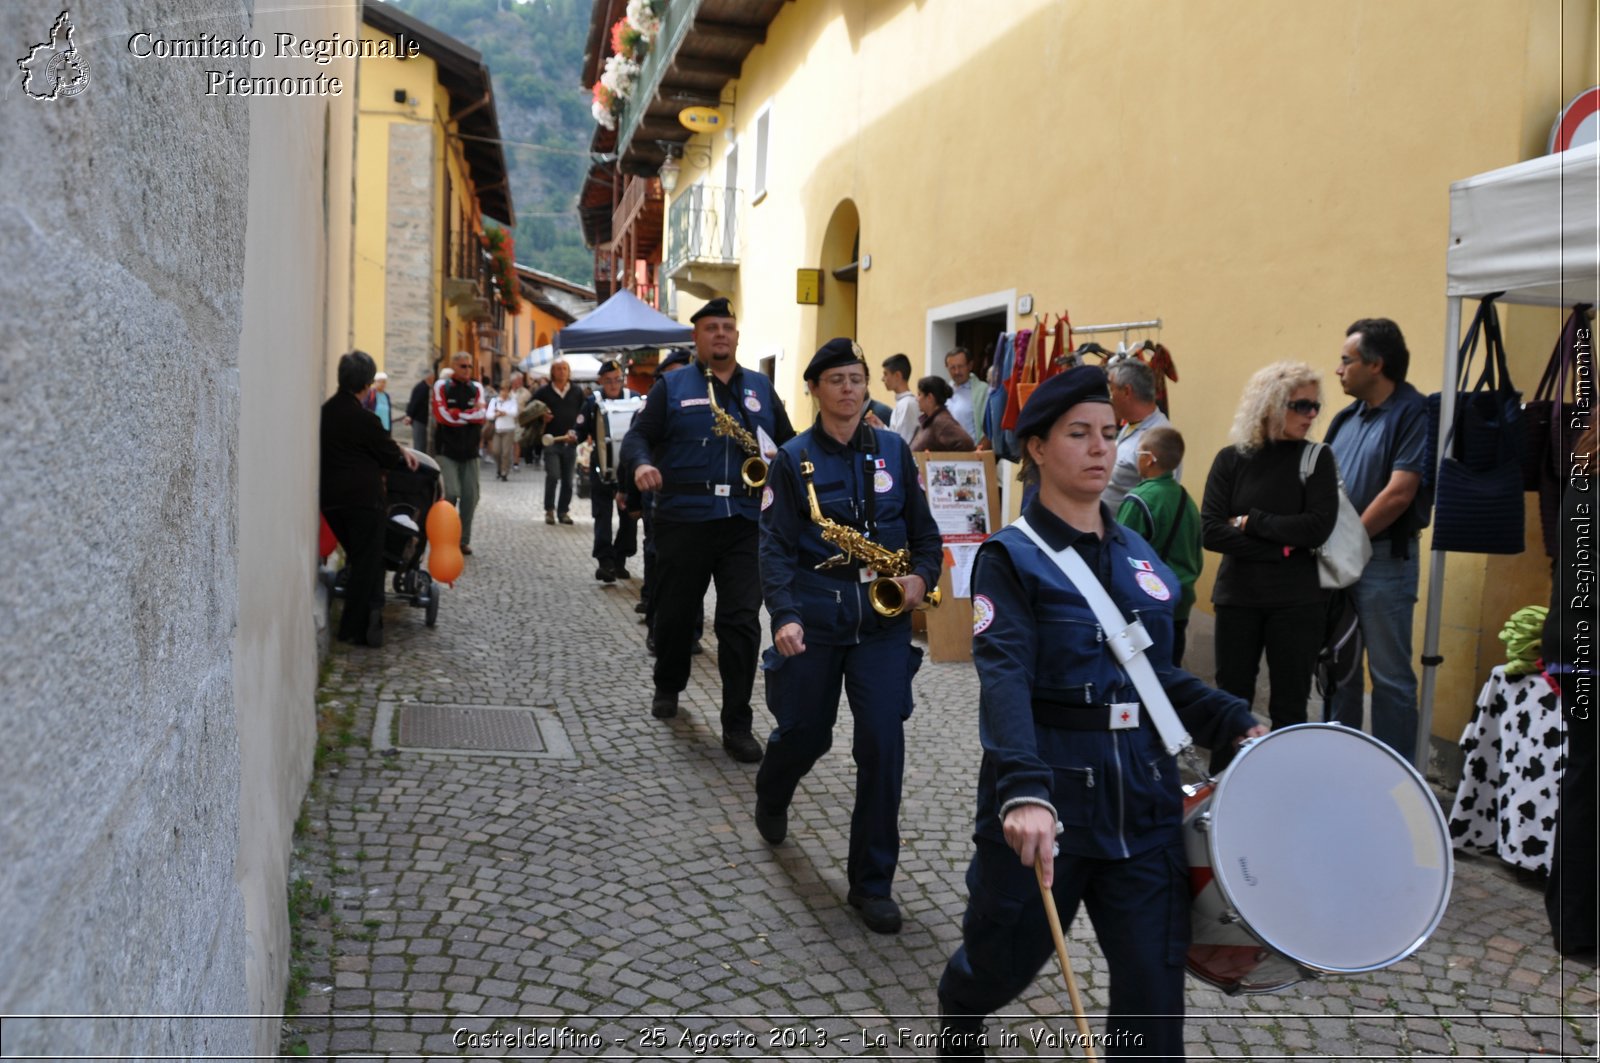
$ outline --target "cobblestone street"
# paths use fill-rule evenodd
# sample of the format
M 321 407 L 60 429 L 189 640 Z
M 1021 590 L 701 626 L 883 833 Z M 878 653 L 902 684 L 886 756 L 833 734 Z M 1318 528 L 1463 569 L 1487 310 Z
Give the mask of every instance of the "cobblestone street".
M 908 725 L 902 856 L 895 888 L 906 922 L 898 937 L 871 934 L 845 900 L 845 856 L 853 782 L 848 723 L 796 797 L 787 844 L 769 848 L 752 823 L 754 766 L 735 763 L 720 748 L 714 638 L 710 630 L 676 720 L 650 717 L 650 661 L 636 614 L 641 558 L 629 562 L 634 579 L 607 586 L 593 579 L 588 501 L 574 499 L 575 527 L 543 524 L 542 474 L 525 468 L 500 484 L 486 466 L 466 575 L 444 594 L 437 628 L 425 628 L 422 612 L 390 599 L 382 650 L 334 648 L 321 688 L 324 717 L 350 719 L 348 745 L 321 760 L 302 821 L 295 871 L 326 910 L 308 904 L 295 961 L 305 977 L 297 1014 L 286 1020 L 282 1047 L 323 1058 L 465 1056 L 535 1059 L 929 1057 L 939 972 L 959 938 L 977 766 L 976 676 L 969 664 L 923 664 Z M 1539 886 L 1493 858 L 1457 854 L 1453 897 L 1440 929 L 1415 956 L 1379 973 L 1302 984 L 1282 993 L 1232 998 L 1189 980 L 1189 1058 L 1594 1058 L 1596 1046 L 1596 973 L 1592 962 L 1566 963 L 1551 949 Z M 529 756 L 424 751 L 426 730 L 403 736 L 411 708 L 428 705 L 538 709 L 539 735 Z M 1054 1037 L 1074 1030 L 1060 975 L 1052 964 L 1007 1015 L 990 1023 L 991 1056 L 1081 1057 Z M 1094 1029 L 1106 1004 L 1106 972 L 1082 912 L 1068 938 Z M 770 730 L 758 676 L 756 733 Z

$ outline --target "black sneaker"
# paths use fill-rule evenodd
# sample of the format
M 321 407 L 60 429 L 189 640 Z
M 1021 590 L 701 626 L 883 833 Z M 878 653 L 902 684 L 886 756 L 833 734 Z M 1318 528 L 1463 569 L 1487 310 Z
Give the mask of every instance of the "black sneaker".
M 667 719 L 674 718 L 678 712 L 678 694 L 657 689 L 652 700 L 651 711 L 652 716 L 658 719 Z
M 609 584 L 616 582 L 616 577 L 613 572 L 609 567 L 602 563 L 597 569 L 595 573 L 595 579 Z
M 762 745 L 751 733 L 724 735 L 722 746 L 732 759 L 745 763 L 755 763 L 763 760 L 764 752 Z
M 755 804 L 754 817 L 756 827 L 763 838 L 772 845 L 779 845 L 785 840 L 787 831 L 787 808 L 774 809 L 758 799 Z
M 870 896 L 859 893 L 852 889 L 848 895 L 848 903 L 861 911 L 864 922 L 870 930 L 880 934 L 897 934 L 902 926 L 902 917 L 897 904 L 890 897 Z

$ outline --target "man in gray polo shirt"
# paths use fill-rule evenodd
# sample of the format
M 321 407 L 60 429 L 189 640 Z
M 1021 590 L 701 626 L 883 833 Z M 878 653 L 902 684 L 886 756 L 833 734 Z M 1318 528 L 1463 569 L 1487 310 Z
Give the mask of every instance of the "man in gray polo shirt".
M 1417 684 L 1412 662 L 1412 634 L 1419 570 L 1417 536 L 1427 521 L 1427 504 L 1420 489 L 1428 465 L 1426 401 L 1406 379 L 1410 356 L 1400 329 L 1391 319 L 1360 319 L 1348 327 L 1337 370 L 1344 392 L 1357 400 L 1334 416 L 1327 435 L 1347 491 L 1373 543 L 1373 554 L 1361 578 L 1349 588 L 1361 628 L 1372 685 L 1372 733 L 1405 758 L 1414 762 L 1417 738 Z M 1360 729 L 1363 718 L 1363 687 L 1352 682 L 1337 690 L 1326 718 Z
M 1136 358 L 1125 357 L 1111 362 L 1106 371 L 1113 409 L 1122 426 L 1119 430 L 1115 463 L 1107 486 L 1102 493 L 1102 501 L 1115 513 L 1129 492 L 1140 483 L 1139 454 L 1141 437 L 1149 430 L 1160 427 L 1171 427 L 1171 423 L 1158 407 L 1156 401 L 1156 376 L 1150 366 Z M 1181 483 L 1182 463 L 1173 472 L 1174 479 Z

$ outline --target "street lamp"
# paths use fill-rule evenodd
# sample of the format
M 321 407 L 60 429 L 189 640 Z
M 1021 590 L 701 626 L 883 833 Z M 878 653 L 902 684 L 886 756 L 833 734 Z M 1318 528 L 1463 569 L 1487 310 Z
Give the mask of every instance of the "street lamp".
M 659 170 L 659 176 L 663 190 L 669 194 L 674 191 L 681 171 L 681 166 L 676 157 L 669 151 Z

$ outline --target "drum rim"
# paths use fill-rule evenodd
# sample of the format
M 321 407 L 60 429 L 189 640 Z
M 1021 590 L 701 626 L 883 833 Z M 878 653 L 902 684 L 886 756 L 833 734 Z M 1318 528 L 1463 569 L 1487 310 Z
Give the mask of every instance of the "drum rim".
M 1250 935 L 1267 948 L 1314 974 L 1359 974 L 1380 970 L 1406 959 L 1423 946 L 1437 929 L 1446 912 L 1453 887 L 1454 864 L 1453 848 L 1449 843 L 1449 828 L 1443 812 L 1424 778 L 1411 763 L 1394 751 L 1388 744 L 1361 730 L 1336 723 L 1307 722 L 1277 729 L 1244 743 L 1228 767 L 1218 776 L 1209 779 L 1212 789 L 1206 811 L 1210 811 L 1219 801 L 1233 767 L 1251 752 L 1277 736 L 1308 729 L 1323 731 L 1334 729 L 1373 745 L 1398 764 L 1416 781 L 1428 798 L 1427 803 L 1439 828 L 1439 834 L 1444 843 L 1444 874 L 1440 899 L 1424 931 L 1410 944 L 1391 958 L 1374 964 L 1350 967 L 1328 966 L 1303 959 L 1280 947 L 1257 929 L 1241 909 L 1229 888 L 1224 875 L 1215 873 L 1215 869 L 1222 865 L 1216 849 L 1217 839 L 1215 830 L 1206 831 L 1205 839 L 1206 849 L 1214 870 L 1213 880 L 1227 908 Z

